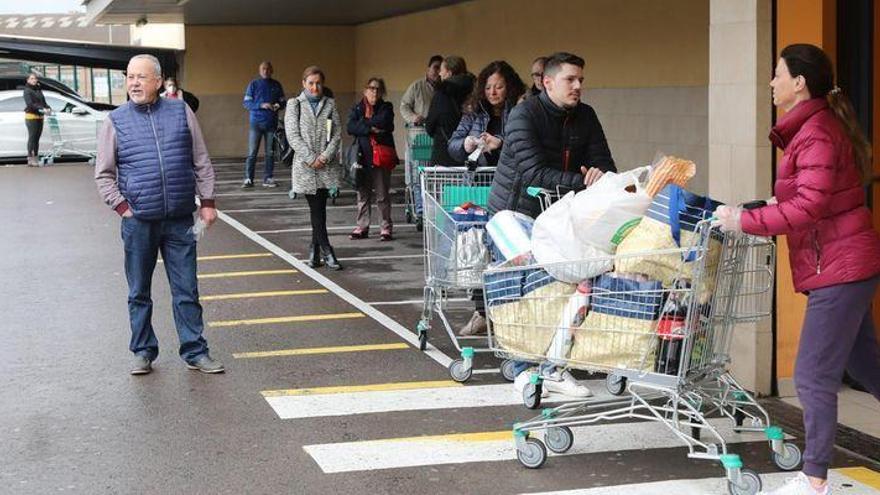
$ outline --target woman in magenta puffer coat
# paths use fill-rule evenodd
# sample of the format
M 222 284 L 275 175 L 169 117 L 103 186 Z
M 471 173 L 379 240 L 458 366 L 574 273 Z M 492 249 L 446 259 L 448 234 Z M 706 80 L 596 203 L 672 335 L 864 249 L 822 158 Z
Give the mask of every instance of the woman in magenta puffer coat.
M 871 212 L 866 208 L 864 183 L 870 176 L 871 148 L 858 126 L 852 107 L 834 84 L 831 62 L 822 50 L 812 45 L 797 44 L 786 47 L 782 52 L 771 84 L 774 104 L 787 112 L 771 131 L 770 140 L 785 152 L 778 167 L 773 204 L 748 211 L 726 206 L 719 207 L 716 216 L 723 231 L 740 231 L 757 235 L 787 235 L 790 252 L 790 262 L 796 291 L 808 294 L 808 303 L 796 361 L 795 384 L 803 408 L 806 439 L 803 472 L 772 494 L 828 494 L 827 472 L 832 455 L 837 422 L 837 394 L 845 370 L 880 400 L 880 357 L 871 314 L 871 303 L 880 278 L 880 240 L 872 225 Z

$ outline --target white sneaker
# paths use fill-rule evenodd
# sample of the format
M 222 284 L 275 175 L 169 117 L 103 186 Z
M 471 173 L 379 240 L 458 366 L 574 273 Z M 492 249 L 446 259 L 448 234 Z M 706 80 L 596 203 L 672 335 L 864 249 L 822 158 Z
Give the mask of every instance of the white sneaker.
M 546 390 L 568 396 L 583 398 L 592 396 L 591 390 L 586 386 L 581 384 L 573 377 L 569 371 L 556 368 L 553 372 L 545 376 L 543 382 L 545 391 Z
M 830 485 L 827 482 L 822 490 L 817 491 L 812 487 L 808 478 L 803 472 L 799 472 L 795 477 L 791 478 L 782 486 L 772 491 L 762 491 L 757 495 L 831 495 Z
M 531 374 L 537 371 L 536 368 L 530 368 L 518 374 L 515 379 L 513 383 L 515 390 L 521 396 L 526 386 L 530 381 Z M 549 396 L 549 392 L 546 387 L 542 387 L 542 398 L 545 398 Z

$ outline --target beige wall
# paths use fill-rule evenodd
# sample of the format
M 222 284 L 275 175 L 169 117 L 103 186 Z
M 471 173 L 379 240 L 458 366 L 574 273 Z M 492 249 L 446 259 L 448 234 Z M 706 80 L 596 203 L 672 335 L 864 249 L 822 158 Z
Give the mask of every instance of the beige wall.
M 478 0 L 453 6 L 350 27 L 260 26 L 198 26 L 186 28 L 186 52 L 183 64 L 183 85 L 203 100 L 199 115 L 211 152 L 216 156 L 242 155 L 246 152 L 247 116 L 241 105 L 242 93 L 261 59 L 271 59 L 288 96 L 299 91 L 301 68 L 316 62 L 326 70 L 329 84 L 337 94 L 343 115 L 368 76 L 381 75 L 388 85 L 390 99 L 396 106 L 408 83 L 423 74 L 427 58 L 434 53 L 463 55 L 474 73 L 493 59 L 505 59 L 517 69 L 528 85 L 530 63 L 536 56 L 564 49 L 582 55 L 587 61 L 585 100 L 597 109 L 614 155 L 622 169 L 648 163 L 658 150 L 694 159 L 702 171 L 691 186 L 705 193 L 708 179 L 707 112 L 709 3 L 704 0 L 628 0 L 624 8 L 616 0 L 593 0 L 577 2 L 550 0 L 540 3 L 540 13 L 532 0 Z M 403 150 L 403 122 L 398 118 L 398 147 Z
M 493 59 L 505 59 L 519 70 L 521 77 L 528 82 L 530 63 L 537 56 L 563 50 L 579 54 L 587 60 L 587 85 L 594 88 L 613 87 L 701 86 L 708 84 L 708 33 L 709 3 L 704 0 L 626 0 L 594 0 L 574 2 L 558 0 L 548 0 L 538 3 L 531 0 L 481 0 L 360 25 L 354 32 L 358 82 L 374 74 L 383 75 L 391 90 L 402 90 L 422 72 L 430 54 L 457 54 L 466 58 L 470 70 L 475 73 Z
M 315 63 L 323 68 L 327 76 L 327 83 L 340 97 L 340 103 L 350 101 L 354 78 L 354 27 L 274 26 L 225 26 L 186 26 L 186 52 L 184 57 L 182 85 L 201 99 L 198 115 L 210 152 L 215 156 L 244 156 L 247 150 L 247 112 L 242 105 L 243 94 L 248 82 L 257 76 L 258 66 L 261 60 L 272 60 L 276 78 L 281 82 L 288 97 L 300 93 L 302 69 Z

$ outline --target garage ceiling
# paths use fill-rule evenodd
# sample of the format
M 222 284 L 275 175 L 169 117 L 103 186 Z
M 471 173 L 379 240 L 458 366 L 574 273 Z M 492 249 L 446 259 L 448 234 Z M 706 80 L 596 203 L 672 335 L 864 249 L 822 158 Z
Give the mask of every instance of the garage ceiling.
M 354 25 L 381 19 L 422 11 L 463 2 L 462 0 L 83 0 L 89 21 L 107 24 L 134 24 L 145 21 L 156 23 L 184 23 L 190 25 L 240 25 L 263 24 L 324 25 Z

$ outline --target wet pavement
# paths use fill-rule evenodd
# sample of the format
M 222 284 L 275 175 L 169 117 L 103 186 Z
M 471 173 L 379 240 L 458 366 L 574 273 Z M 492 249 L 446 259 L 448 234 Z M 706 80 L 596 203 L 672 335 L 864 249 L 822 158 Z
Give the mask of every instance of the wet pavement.
M 677 439 L 654 423 L 598 424 L 577 432 L 573 455 L 551 457 L 542 469 L 528 470 L 512 457 L 511 424 L 533 416 L 497 372 L 478 373 L 463 386 L 451 381 L 443 364 L 458 355 L 436 320 L 430 343 L 438 349 L 427 355 L 417 350 L 413 331 L 420 316 L 424 276 L 421 234 L 405 222 L 400 194 L 395 195 L 395 241 L 379 242 L 375 227 L 369 240 L 348 240 L 354 218 L 353 195 L 344 193 L 328 211 L 331 239 L 345 270 L 312 272 L 302 265 L 310 239 L 305 199 L 289 199 L 287 170 L 279 166 L 278 189 L 240 190 L 241 164 L 236 161 L 218 161 L 218 206 L 224 216 L 199 244 L 199 273 L 208 341 L 214 356 L 226 363 L 227 374 L 210 376 L 187 370 L 178 356 L 167 282 L 160 264 L 154 277 L 154 319 L 161 350 L 152 375 L 129 376 L 128 325 L 119 218 L 99 201 L 88 165 L 68 165 L 44 168 L 0 167 L 0 274 L 0 440 L 0 493 L 31 494 L 54 493 L 249 493 L 459 493 L 492 494 L 581 490 L 573 493 L 725 493 L 724 473 L 717 462 L 689 459 Z M 762 437 L 734 434 L 729 447 L 772 485 L 783 481 Z M 839 493 L 872 493 L 870 471 L 846 469 L 834 473 Z M 834 467 L 880 470 L 880 466 L 856 454 L 839 449 Z M 470 302 L 451 302 L 453 322 L 460 326 L 471 314 Z M 489 371 L 499 366 L 491 356 L 478 356 L 476 368 Z M 593 388 L 601 392 L 601 376 L 594 376 Z

